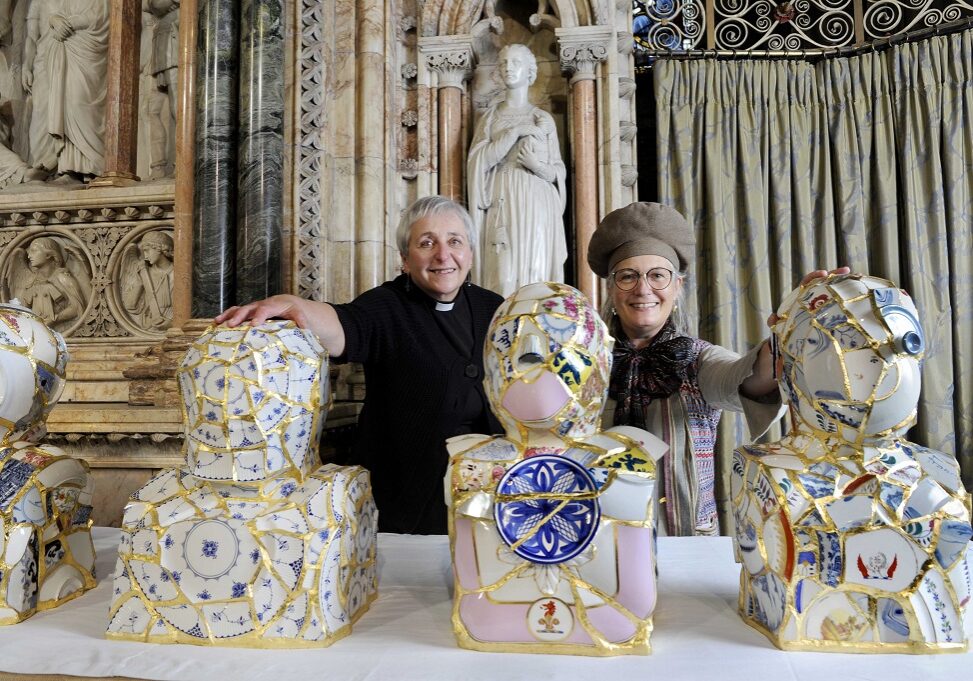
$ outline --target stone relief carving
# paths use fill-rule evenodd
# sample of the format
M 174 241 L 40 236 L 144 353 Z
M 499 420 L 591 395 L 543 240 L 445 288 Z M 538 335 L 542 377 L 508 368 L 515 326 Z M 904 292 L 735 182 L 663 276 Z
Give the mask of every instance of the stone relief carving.
M 160 338 L 171 323 L 173 279 L 172 207 L 170 196 L 167 204 L 86 206 L 37 210 L 30 213 L 0 208 L 0 301 L 18 298 L 71 340 L 127 337 L 153 339 Z
M 535 57 L 525 45 L 513 44 L 502 48 L 499 57 L 500 74 L 506 89 L 506 99 L 486 110 L 476 127 L 468 158 L 468 194 L 471 213 L 481 232 L 481 284 L 505 296 L 525 284 L 538 281 L 563 281 L 563 266 L 567 252 L 562 216 L 566 205 L 566 169 L 561 157 L 555 124 L 551 114 L 528 102 L 528 89 L 536 77 L 537 67 Z
M 32 167 L 53 173 L 61 180 L 90 180 L 104 169 L 104 127 L 109 19 L 109 0 L 34 0 L 28 10 L 21 85 L 33 102 L 29 128 L 29 163 Z
M 173 160 L 172 155 L 174 148 L 172 141 L 175 125 L 178 78 L 178 62 L 179 0 L 142 0 L 146 20 L 143 27 L 143 38 L 144 70 L 151 80 L 144 95 L 144 104 L 148 127 L 150 166 L 149 179 L 158 179 L 173 176 Z
M 170 233 L 161 230 L 147 231 L 137 242 L 130 242 L 125 248 L 121 259 L 120 276 L 121 300 L 126 311 L 131 314 L 141 328 L 147 331 L 162 331 L 171 324 L 172 315 L 173 265 L 173 239 Z
M 298 154 L 299 212 L 297 259 L 298 263 L 298 295 L 320 301 L 325 298 L 325 282 L 319 274 L 322 247 L 321 242 L 322 226 L 321 213 L 322 173 L 324 153 L 321 141 L 321 134 L 325 127 L 325 98 L 320 95 L 325 76 L 325 57 L 324 22 L 326 6 L 325 0 L 302 0 L 300 28 L 301 65 L 300 72 L 300 133 Z
M 50 326 L 58 331 L 64 331 L 76 325 L 87 308 L 92 292 L 90 263 L 77 243 L 64 235 L 44 234 L 14 248 L 4 268 L 3 283 L 10 296 L 30 308 Z

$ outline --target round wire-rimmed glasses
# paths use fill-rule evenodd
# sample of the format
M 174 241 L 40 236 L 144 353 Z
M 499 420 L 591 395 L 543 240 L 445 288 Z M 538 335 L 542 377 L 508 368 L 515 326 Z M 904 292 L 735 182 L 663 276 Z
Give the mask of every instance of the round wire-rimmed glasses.
M 664 290 L 670 285 L 673 277 L 673 271 L 662 267 L 654 267 L 643 273 L 634 269 L 624 268 L 611 273 L 612 280 L 617 288 L 622 291 L 629 291 L 633 289 L 637 286 L 640 279 L 644 276 L 647 284 L 654 290 Z

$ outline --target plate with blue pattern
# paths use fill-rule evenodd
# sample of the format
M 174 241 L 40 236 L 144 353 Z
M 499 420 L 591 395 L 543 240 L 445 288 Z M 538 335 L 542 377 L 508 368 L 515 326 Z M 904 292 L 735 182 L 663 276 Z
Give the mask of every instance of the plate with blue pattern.
M 592 476 L 585 467 L 566 457 L 553 455 L 542 455 L 525 459 L 510 467 L 498 483 L 494 515 L 501 538 L 517 555 L 531 562 L 546 564 L 562 563 L 573 558 L 585 550 L 596 534 L 600 519 L 600 507 L 597 497 L 597 486 Z

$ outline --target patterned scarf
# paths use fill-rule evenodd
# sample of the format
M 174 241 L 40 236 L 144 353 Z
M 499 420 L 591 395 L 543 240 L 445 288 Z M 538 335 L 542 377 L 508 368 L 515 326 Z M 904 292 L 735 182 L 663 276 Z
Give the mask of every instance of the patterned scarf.
M 653 399 L 666 398 L 678 390 L 681 384 L 688 378 L 687 369 L 694 362 L 699 351 L 693 338 L 678 334 L 670 318 L 646 347 L 637 350 L 621 332 L 616 334 L 617 341 L 613 353 L 613 367 L 609 389 L 609 396 L 616 400 L 615 424 L 644 427 L 646 409 Z

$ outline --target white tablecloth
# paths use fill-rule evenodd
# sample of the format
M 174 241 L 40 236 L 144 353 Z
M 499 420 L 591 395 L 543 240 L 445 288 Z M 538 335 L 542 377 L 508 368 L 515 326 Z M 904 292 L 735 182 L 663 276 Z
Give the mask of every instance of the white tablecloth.
M 379 535 L 380 595 L 349 636 L 326 649 L 282 651 L 214 648 L 108 641 L 104 638 L 118 530 L 94 528 L 99 584 L 96 589 L 57 609 L 40 613 L 23 623 L 0 628 L 0 671 L 20 673 L 116 676 L 183 681 L 218 678 L 230 681 L 303 679 L 338 680 L 420 679 L 424 681 L 556 679 L 563 673 L 567 679 L 641 680 L 706 679 L 725 681 L 763 679 L 825 681 L 837 676 L 844 680 L 969 679 L 973 665 L 973 652 L 932 656 L 787 653 L 776 650 L 763 636 L 746 626 L 735 613 L 739 573 L 728 538 L 660 538 L 660 602 L 656 610 L 651 656 L 604 658 L 485 653 L 462 650 L 455 645 L 450 622 L 451 575 L 446 537 Z M 967 633 L 973 629 L 971 610 L 966 611 Z

